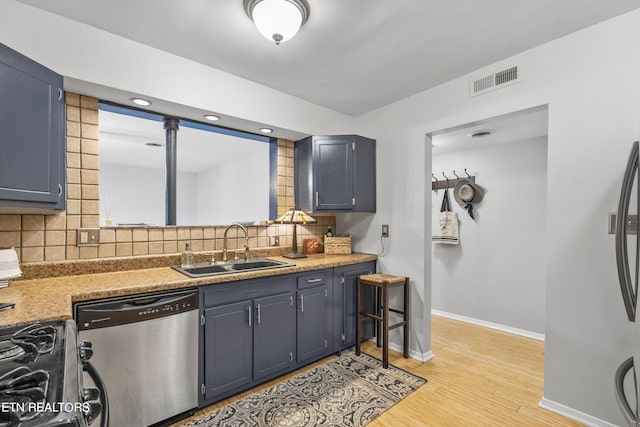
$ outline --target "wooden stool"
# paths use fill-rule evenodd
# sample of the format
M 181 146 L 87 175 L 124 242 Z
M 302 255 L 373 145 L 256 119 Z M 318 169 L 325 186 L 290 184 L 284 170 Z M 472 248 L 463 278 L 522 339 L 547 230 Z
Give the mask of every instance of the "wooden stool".
M 356 326 L 356 355 L 361 355 L 361 321 L 371 318 L 375 319 L 377 323 L 377 347 L 383 346 L 383 367 L 388 369 L 388 350 L 389 342 L 388 335 L 390 330 L 403 326 L 403 358 L 409 358 L 409 278 L 384 274 L 370 274 L 358 276 L 357 296 L 356 294 L 358 319 Z M 377 298 L 376 313 L 370 313 L 362 312 L 360 298 L 362 285 L 372 286 L 376 287 Z M 397 286 L 403 286 L 404 296 L 404 311 L 389 308 L 389 302 L 388 289 Z M 396 324 L 389 326 L 389 311 L 403 315 L 403 320 Z

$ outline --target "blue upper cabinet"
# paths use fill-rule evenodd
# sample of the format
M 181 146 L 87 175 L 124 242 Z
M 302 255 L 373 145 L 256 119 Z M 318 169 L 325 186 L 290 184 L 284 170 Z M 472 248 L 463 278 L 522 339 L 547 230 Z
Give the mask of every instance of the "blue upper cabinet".
M 295 198 L 297 207 L 308 212 L 376 212 L 376 177 L 375 140 L 355 135 L 341 135 L 339 136 L 316 136 L 308 137 L 295 143 Z
M 65 187 L 66 181 L 65 158 L 65 106 L 62 76 L 0 43 L 0 213 L 18 213 L 45 212 L 65 209 Z

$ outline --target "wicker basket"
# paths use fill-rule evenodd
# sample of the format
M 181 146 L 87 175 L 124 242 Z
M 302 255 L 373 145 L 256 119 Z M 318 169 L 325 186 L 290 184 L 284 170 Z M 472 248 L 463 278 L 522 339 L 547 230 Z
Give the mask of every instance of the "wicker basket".
M 324 250 L 325 254 L 351 254 L 351 237 L 330 237 L 324 236 Z

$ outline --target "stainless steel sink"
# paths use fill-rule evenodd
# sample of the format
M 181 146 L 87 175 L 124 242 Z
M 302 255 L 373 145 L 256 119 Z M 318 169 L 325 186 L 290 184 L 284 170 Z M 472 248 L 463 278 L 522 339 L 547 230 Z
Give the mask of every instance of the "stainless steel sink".
M 257 259 L 255 260 L 251 260 L 244 262 L 233 263 L 230 267 L 234 270 L 251 270 L 269 268 L 279 267 L 286 266 L 291 266 L 292 264 L 265 259 Z
M 246 261 L 241 261 L 221 263 L 211 264 L 199 264 L 192 267 L 183 268 L 180 266 L 172 266 L 173 269 L 193 278 L 236 273 L 247 271 L 253 271 L 262 270 L 295 266 L 295 264 L 264 258 L 252 259 Z

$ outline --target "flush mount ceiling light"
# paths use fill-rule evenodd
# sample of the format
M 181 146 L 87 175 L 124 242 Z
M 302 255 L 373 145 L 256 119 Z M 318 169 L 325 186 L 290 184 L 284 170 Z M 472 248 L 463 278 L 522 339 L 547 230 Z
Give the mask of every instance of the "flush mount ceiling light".
M 273 129 L 269 128 L 262 128 L 261 127 L 260 132 L 264 133 L 269 134 L 273 132 Z
M 244 9 L 248 16 L 252 19 L 258 30 L 264 37 L 275 42 L 277 45 L 294 37 L 302 25 L 307 21 L 310 11 L 306 0 L 244 0 Z
M 142 106 L 148 106 L 152 104 L 151 102 L 145 99 L 139 98 L 130 98 L 130 99 L 134 104 Z
M 207 120 L 212 121 L 216 121 L 220 120 L 220 117 L 216 115 L 208 114 L 209 115 L 204 115 L 204 118 Z

